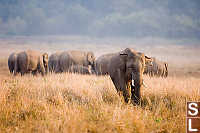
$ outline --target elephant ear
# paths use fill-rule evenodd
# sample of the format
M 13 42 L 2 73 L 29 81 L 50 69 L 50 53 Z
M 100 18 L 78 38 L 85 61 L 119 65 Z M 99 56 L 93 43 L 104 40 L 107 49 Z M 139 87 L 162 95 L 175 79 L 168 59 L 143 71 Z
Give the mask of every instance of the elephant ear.
M 141 61 L 145 67 L 146 63 L 146 59 L 144 53 L 138 52 L 137 54 L 141 57 Z
M 152 58 L 145 55 L 145 64 L 149 66 L 153 66 L 153 59 Z

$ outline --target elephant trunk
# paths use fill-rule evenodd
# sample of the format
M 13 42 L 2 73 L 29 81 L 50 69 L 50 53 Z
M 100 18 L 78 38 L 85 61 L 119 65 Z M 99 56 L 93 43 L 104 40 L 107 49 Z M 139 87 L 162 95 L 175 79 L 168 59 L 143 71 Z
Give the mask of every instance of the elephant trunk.
M 165 77 L 169 76 L 168 75 L 168 66 L 165 62 Z
M 132 102 L 138 104 L 139 106 L 140 102 L 141 94 L 140 95 L 140 90 L 143 83 L 143 81 L 142 74 L 138 73 L 132 73 L 132 82 L 131 89 L 132 97 L 131 95 Z
M 42 56 L 43 65 L 44 69 L 45 72 L 43 73 L 47 74 L 49 70 L 48 69 L 48 62 L 49 60 L 47 52 L 46 54 L 45 52 Z

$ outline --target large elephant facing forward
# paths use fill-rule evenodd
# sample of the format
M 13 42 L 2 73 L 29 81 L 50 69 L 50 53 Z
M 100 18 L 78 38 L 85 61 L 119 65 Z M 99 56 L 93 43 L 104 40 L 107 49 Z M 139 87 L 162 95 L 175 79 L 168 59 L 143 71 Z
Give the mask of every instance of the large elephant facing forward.
M 110 54 L 106 54 L 99 57 L 95 60 L 95 70 L 97 75 L 107 75 L 108 73 L 108 67 L 110 60 L 111 59 L 113 55 L 116 55 L 113 53 L 108 53 Z M 145 56 L 145 68 L 146 66 L 146 65 L 151 66 L 152 66 L 152 58 L 148 57 L 149 56 Z M 143 53 L 138 52 L 138 54 L 141 54 L 142 56 Z
M 144 74 L 148 74 L 150 76 L 166 77 L 168 76 L 168 64 L 165 62 L 160 61 L 155 58 L 152 58 L 153 62 L 152 60 L 152 65 L 147 64 L 146 68 L 145 69 Z
M 94 71 L 94 65 L 95 57 L 93 53 L 94 52 L 90 52 L 76 51 L 65 51 L 64 53 L 63 51 L 59 57 L 59 63 L 61 71 L 61 72 L 65 72 L 68 71 L 71 66 L 75 65 L 79 65 L 87 67 L 91 66 Z
M 27 51 L 26 51 L 18 53 L 17 58 L 17 62 L 15 64 L 15 76 L 17 71 L 17 70 L 22 74 L 20 75 L 24 75 L 26 73 L 33 72 L 31 73 L 36 74 L 38 72 L 42 74 L 42 75 L 47 74 L 48 70 L 48 55 L 47 53 L 43 53 L 43 54 L 39 52 L 30 50 L 29 50 Z
M 8 64 L 9 70 L 11 74 L 14 74 L 15 64 L 17 61 L 17 53 L 13 53 L 9 56 L 8 60 Z
M 143 74 L 144 70 L 145 62 L 146 59 L 144 54 L 136 52 L 135 50 L 130 48 L 126 48 L 126 49 L 120 52 L 113 54 L 111 58 L 110 56 L 108 67 L 108 73 L 110 76 L 112 80 L 117 91 L 122 93 L 124 97 L 125 102 L 129 103 L 130 99 L 132 103 L 140 104 L 140 96 L 141 98 L 140 91 L 141 87 L 143 84 Z M 131 84 L 132 82 L 132 86 Z

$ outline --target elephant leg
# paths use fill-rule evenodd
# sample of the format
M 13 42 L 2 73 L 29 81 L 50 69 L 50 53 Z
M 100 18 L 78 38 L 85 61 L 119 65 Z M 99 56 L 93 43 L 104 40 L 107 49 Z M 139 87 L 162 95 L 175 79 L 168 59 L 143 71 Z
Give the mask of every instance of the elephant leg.
M 131 98 L 130 99 L 131 95 L 131 93 L 127 90 L 129 90 L 129 86 L 127 85 L 128 86 L 124 85 L 119 85 L 120 87 L 121 88 L 117 89 L 119 94 L 121 95 L 121 93 L 122 93 L 124 100 L 126 103 L 130 103 L 129 102 Z
M 165 79 L 168 75 L 168 71 L 165 71 Z
M 162 77 L 164 77 L 164 70 L 162 70 Z
M 45 69 L 42 63 L 40 63 L 37 67 L 36 71 L 40 72 L 42 75 L 43 77 L 45 74 Z
M 60 66 L 57 66 L 54 68 L 55 72 L 55 73 L 59 73 L 62 72 L 60 68 L 58 67 Z
M 37 75 L 37 70 L 35 70 L 33 71 L 32 72 L 33 75 Z
M 130 96 L 128 92 L 124 90 L 122 91 L 123 93 L 124 100 L 127 104 L 128 103 L 130 102 Z
M 124 101 L 127 103 L 130 101 L 131 95 L 130 96 L 131 92 L 130 94 L 128 90 L 127 92 L 128 88 L 128 87 L 125 82 L 125 80 L 124 76 L 125 78 L 124 74 L 119 71 L 117 71 L 112 75 L 114 76 L 110 75 L 114 85 L 115 85 L 115 87 L 118 93 L 122 93 L 123 97 L 124 97 Z
M 26 71 L 21 71 L 21 76 L 24 76 L 25 72 Z
M 16 76 L 19 71 L 20 73 L 19 69 L 17 61 L 16 61 L 14 65 L 14 76 Z
M 45 74 L 45 72 L 44 71 L 40 71 L 43 77 Z

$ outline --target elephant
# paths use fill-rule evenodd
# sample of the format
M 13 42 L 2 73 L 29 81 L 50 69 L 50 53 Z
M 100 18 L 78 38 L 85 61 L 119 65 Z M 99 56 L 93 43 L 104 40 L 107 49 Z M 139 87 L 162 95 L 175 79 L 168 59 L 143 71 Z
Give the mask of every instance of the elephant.
M 104 57 L 106 61 L 104 62 L 108 63 L 107 68 L 108 75 L 109 75 L 118 93 L 122 93 L 125 101 L 127 103 L 131 102 L 134 104 L 140 104 L 140 100 L 141 96 L 140 94 L 140 90 L 143 84 L 143 74 L 145 65 L 145 61 L 149 59 L 149 58 L 142 53 L 139 53 L 134 50 L 135 49 L 129 48 L 127 48 L 123 50 L 123 51 L 111 54 L 105 55 Z
M 148 74 L 150 76 L 166 77 L 168 76 L 168 63 L 157 60 L 154 56 L 152 59 L 153 60 L 152 62 L 152 66 L 148 64 L 147 63 L 147 67 L 145 69 L 144 74 Z
M 39 52 L 30 50 L 26 50 L 28 51 L 24 51 L 17 54 L 17 62 L 15 62 L 15 66 L 14 75 L 16 75 L 18 70 L 23 76 L 26 73 L 32 72 L 32 74 L 37 74 L 37 72 L 39 72 L 43 75 L 48 73 L 48 55 L 47 53 L 43 53 L 43 54 Z
M 106 54 L 99 57 L 95 60 L 95 70 L 97 75 L 107 75 L 108 73 L 108 66 L 110 58 L 115 54 L 112 53 L 108 53 L 110 54 Z M 152 66 L 152 58 L 151 58 L 147 56 L 145 56 L 145 68 L 146 66 L 147 65 Z M 138 54 L 144 54 L 139 52 L 138 52 Z
M 93 52 L 76 51 L 75 51 L 64 51 L 66 52 L 62 52 L 59 57 L 59 64 L 61 72 L 67 72 L 72 65 L 79 65 L 87 67 L 90 65 L 93 71 L 94 69 L 94 65 L 95 57 L 93 53 Z
M 8 59 L 8 64 L 9 70 L 11 74 L 14 74 L 15 64 L 15 63 L 17 60 L 17 53 L 14 53 L 10 54 L 10 55 Z
M 55 73 L 61 72 L 60 66 L 59 63 L 59 57 L 61 53 L 62 52 L 56 52 L 58 53 L 54 53 L 49 57 L 48 64 L 50 73 L 51 72 L 57 72 Z
M 80 65 L 73 65 L 69 68 L 69 72 L 76 73 L 85 74 L 92 75 L 90 74 L 95 74 L 95 71 L 90 68 L 92 67 L 87 67 Z
M 108 73 L 108 65 L 110 60 L 113 55 L 116 55 L 113 53 L 108 53 L 110 54 L 106 54 L 99 57 L 95 60 L 95 71 L 97 75 L 107 75 Z

